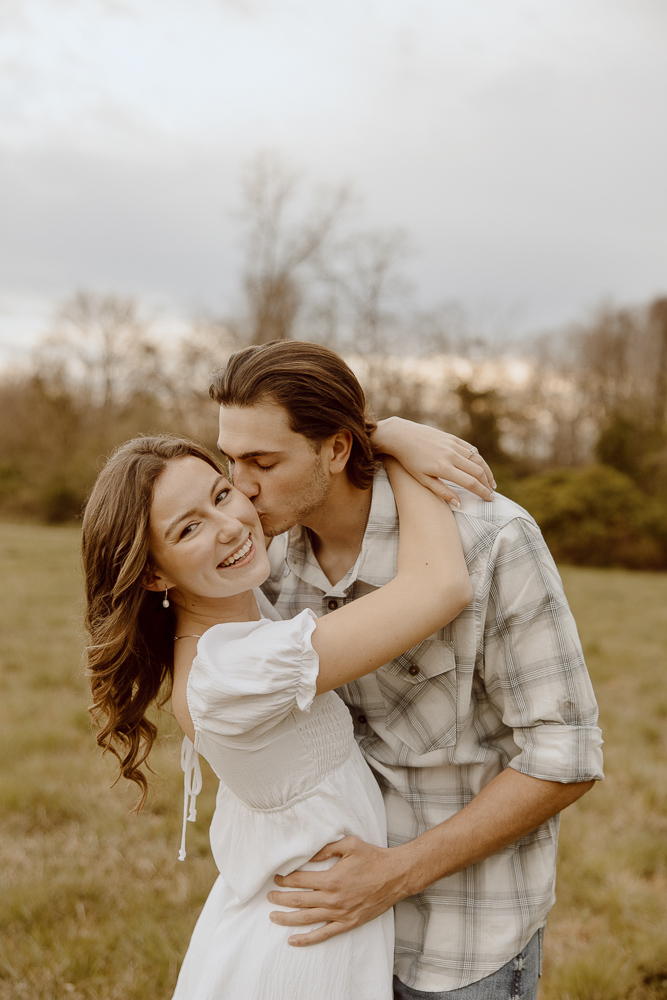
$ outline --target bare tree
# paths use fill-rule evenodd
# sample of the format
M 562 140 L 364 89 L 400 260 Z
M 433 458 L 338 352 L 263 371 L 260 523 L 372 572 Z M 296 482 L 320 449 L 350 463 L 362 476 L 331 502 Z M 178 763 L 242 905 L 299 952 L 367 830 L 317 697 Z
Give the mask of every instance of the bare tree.
M 659 299 L 646 308 L 601 308 L 591 322 L 574 329 L 563 343 L 566 348 L 559 359 L 560 373 L 573 388 L 565 402 L 571 411 L 569 438 L 592 442 L 591 450 L 599 460 L 631 476 L 646 489 L 657 491 L 659 483 L 667 482 L 667 429 L 664 424 L 667 388 L 667 299 Z M 562 443 L 568 436 L 567 420 L 561 423 L 559 438 Z
M 573 371 L 577 374 L 579 383 L 598 408 L 602 422 L 616 416 L 648 429 L 664 427 L 667 390 L 667 299 L 657 299 L 649 307 L 615 309 L 608 307 L 601 309 L 592 323 L 575 330 L 571 339 Z
M 204 316 L 197 318 L 164 365 L 162 380 L 163 397 L 172 422 L 179 431 L 204 442 L 210 447 L 215 447 L 216 408 L 208 394 L 208 387 L 212 370 L 225 364 L 231 353 L 241 345 L 228 325 L 215 317 Z
M 157 373 L 160 361 L 157 347 L 149 337 L 149 323 L 141 317 L 135 299 L 110 294 L 104 295 L 80 291 L 62 305 L 56 315 L 54 333 L 41 345 L 39 362 L 42 367 L 55 363 L 65 369 L 73 380 L 79 384 L 105 413 L 117 409 L 134 397 L 152 395 L 157 387 Z
M 350 198 L 349 190 L 343 186 L 314 195 L 304 202 L 302 181 L 296 173 L 288 171 L 275 155 L 263 152 L 250 164 L 243 182 L 244 207 L 242 217 L 246 227 L 243 285 L 247 304 L 247 317 L 244 324 L 247 339 L 255 344 L 292 337 L 297 317 L 306 299 L 305 271 L 312 269 L 331 241 Z
M 411 287 L 399 269 L 410 253 L 405 231 L 399 229 L 385 231 L 379 230 L 354 233 L 336 246 L 331 260 L 323 262 L 322 274 L 332 293 L 339 301 L 339 315 L 346 326 L 350 343 L 354 350 L 369 354 L 384 354 L 391 345 L 392 335 L 400 326 L 400 310 Z
M 627 308 L 618 310 L 602 308 L 593 323 L 586 327 L 580 327 L 574 332 L 575 362 L 580 384 L 585 385 L 589 395 L 605 414 L 624 411 L 634 398 L 637 390 L 636 380 L 638 372 L 638 332 L 636 318 Z

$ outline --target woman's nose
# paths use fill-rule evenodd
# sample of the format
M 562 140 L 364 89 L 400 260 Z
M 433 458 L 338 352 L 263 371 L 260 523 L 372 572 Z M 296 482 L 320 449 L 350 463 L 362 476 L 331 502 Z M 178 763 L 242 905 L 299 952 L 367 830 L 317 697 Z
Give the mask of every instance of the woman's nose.
M 244 531 L 244 527 L 239 519 L 229 514 L 222 509 L 217 512 L 217 525 L 216 527 L 218 538 L 223 541 L 233 541 L 241 537 Z

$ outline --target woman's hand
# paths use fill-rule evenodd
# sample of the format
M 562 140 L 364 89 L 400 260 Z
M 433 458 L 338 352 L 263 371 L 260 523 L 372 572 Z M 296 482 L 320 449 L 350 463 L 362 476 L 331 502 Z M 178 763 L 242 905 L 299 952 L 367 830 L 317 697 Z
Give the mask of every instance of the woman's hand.
M 414 478 L 441 498 L 458 506 L 459 502 L 457 495 L 443 480 L 451 481 L 488 501 L 493 500 L 493 490 L 496 485 L 491 469 L 473 445 L 447 432 L 398 417 L 391 417 L 380 421 L 370 438 L 375 451 L 394 456 Z

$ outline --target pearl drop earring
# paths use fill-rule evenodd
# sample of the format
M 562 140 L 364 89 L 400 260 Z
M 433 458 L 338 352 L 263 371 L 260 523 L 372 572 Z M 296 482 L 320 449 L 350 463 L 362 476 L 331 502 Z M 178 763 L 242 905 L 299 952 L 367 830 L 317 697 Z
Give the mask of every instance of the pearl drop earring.
M 165 592 L 163 602 L 162 600 L 162 605 L 165 609 L 169 608 L 170 604 L 170 602 L 168 598 L 168 588 L 165 588 Z

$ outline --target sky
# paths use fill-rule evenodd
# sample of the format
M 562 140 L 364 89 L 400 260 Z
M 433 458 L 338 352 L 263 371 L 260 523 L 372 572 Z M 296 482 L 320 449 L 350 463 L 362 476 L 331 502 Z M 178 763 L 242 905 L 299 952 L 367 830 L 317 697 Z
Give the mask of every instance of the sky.
M 361 228 L 405 229 L 413 251 L 407 264 L 416 303 L 425 308 L 456 301 L 473 315 L 501 316 L 520 331 L 537 332 L 586 318 L 603 301 L 638 305 L 667 292 L 667 4 L 662 0 L 191 0 L 0 0 L 0 362 L 17 358 L 49 328 L 56 305 L 78 289 L 134 295 L 175 327 L 196 312 L 228 313 L 238 306 L 240 255 L 240 181 L 248 161 L 267 149 L 303 175 L 303 186 L 350 184 L 356 193 L 356 214 Z

